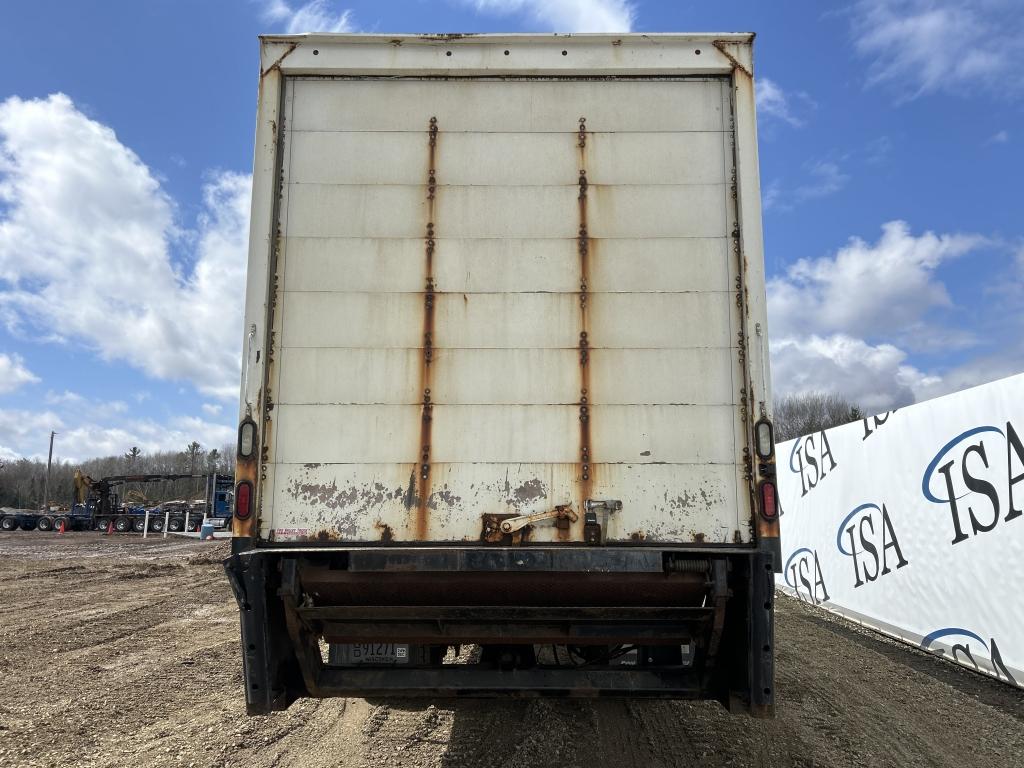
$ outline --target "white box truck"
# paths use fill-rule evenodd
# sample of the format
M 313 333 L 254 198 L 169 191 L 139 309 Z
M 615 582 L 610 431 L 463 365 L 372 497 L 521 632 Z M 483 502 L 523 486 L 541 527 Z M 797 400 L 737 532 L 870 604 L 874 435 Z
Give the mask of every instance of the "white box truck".
M 710 698 L 759 717 L 773 714 L 773 573 L 780 565 L 768 362 L 751 34 L 590 35 L 306 35 L 262 37 L 232 553 L 225 565 L 239 602 L 247 705 L 252 714 L 282 709 L 301 696 L 604 696 Z

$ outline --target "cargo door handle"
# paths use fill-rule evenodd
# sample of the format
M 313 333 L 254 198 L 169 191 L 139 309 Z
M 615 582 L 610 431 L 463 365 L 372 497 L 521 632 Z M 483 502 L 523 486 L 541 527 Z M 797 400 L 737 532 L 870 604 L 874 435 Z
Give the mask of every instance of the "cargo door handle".
M 535 522 L 554 518 L 559 522 L 564 521 L 571 523 L 578 521 L 578 515 L 571 505 L 560 505 L 551 510 L 528 515 L 523 515 L 502 520 L 500 526 L 502 533 L 509 534 L 519 530 Z

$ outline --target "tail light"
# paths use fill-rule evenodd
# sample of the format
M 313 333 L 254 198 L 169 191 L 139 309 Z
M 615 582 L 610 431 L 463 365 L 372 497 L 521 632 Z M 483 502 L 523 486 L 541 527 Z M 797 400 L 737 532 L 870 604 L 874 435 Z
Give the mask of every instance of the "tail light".
M 759 458 L 763 460 L 767 460 L 771 458 L 774 452 L 774 444 L 772 424 L 768 421 L 764 419 L 757 421 L 754 429 L 755 435 L 755 448 Z
M 252 484 L 247 481 L 242 481 L 237 484 L 235 494 L 235 516 L 239 519 L 247 519 L 251 513 L 252 489 Z
M 769 481 L 761 482 L 760 489 L 761 502 L 760 509 L 762 517 L 766 520 L 771 521 L 775 521 L 778 516 L 777 491 L 774 483 Z

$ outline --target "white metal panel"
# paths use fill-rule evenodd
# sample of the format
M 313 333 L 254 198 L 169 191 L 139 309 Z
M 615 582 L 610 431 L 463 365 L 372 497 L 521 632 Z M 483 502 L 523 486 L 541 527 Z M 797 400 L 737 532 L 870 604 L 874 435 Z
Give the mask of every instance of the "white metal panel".
M 579 417 L 577 407 L 556 405 L 434 405 L 432 414 L 431 459 L 437 462 L 470 463 L 569 463 L 579 459 Z M 278 460 L 287 463 L 398 463 L 416 456 L 420 438 L 420 408 L 409 405 L 280 405 L 278 409 Z M 732 406 L 631 406 L 593 405 L 591 409 L 594 458 L 609 462 L 735 463 Z
M 461 239 L 438 237 L 434 261 L 434 280 L 437 290 L 457 293 L 518 292 L 578 292 L 581 272 L 576 238 L 546 239 Z M 609 238 L 590 240 L 590 292 L 626 292 L 729 291 L 728 241 L 724 238 Z M 293 291 L 372 292 L 422 292 L 425 284 L 424 246 L 422 238 L 363 238 L 288 237 L 286 285 Z
M 576 130 L 580 116 L 586 116 L 589 131 L 679 132 L 724 130 L 720 81 L 567 81 L 553 80 L 519 81 L 472 80 L 460 81 L 418 80 L 295 80 L 295 107 L 290 131 L 393 131 L 426 132 L 429 117 L 437 117 L 440 129 L 447 134 L 459 132 L 563 132 Z
M 467 294 L 436 294 L 434 345 L 449 348 L 563 348 L 576 345 L 581 328 L 578 296 L 574 294 L 536 293 Z M 328 292 L 288 292 L 284 293 L 282 345 L 286 347 L 351 347 L 374 348 L 423 347 L 423 297 L 417 294 L 373 293 L 336 294 Z M 587 298 L 591 311 L 591 348 L 629 348 L 732 347 L 728 324 L 732 294 L 706 293 L 596 294 Z
M 439 188 L 433 218 L 438 236 L 460 238 L 571 238 L 577 236 L 579 187 L 570 178 L 565 186 L 453 186 Z M 322 237 L 327 236 L 364 238 L 423 237 L 428 216 L 428 202 L 424 186 L 291 184 L 288 236 Z M 588 193 L 589 232 L 592 237 L 662 238 L 667 237 L 723 237 L 725 226 L 725 184 L 703 185 L 605 186 L 593 184 Z
M 440 403 L 485 404 L 577 404 L 580 394 L 577 348 L 567 349 L 436 349 L 433 356 L 432 399 Z M 422 398 L 423 352 L 419 349 L 287 348 L 281 349 L 281 380 L 278 404 L 421 404 Z M 732 405 L 733 356 L 723 349 L 594 349 L 590 355 L 590 389 L 601 403 L 612 405 L 661 404 Z
M 660 133 L 589 133 L 583 153 L 578 151 L 578 134 L 569 123 L 563 133 L 447 133 L 438 136 L 436 155 L 437 180 L 442 185 L 476 186 L 561 185 L 576 178 L 582 165 L 589 166 L 588 177 L 593 184 L 713 184 L 725 182 L 724 150 L 720 132 Z M 292 131 L 289 160 L 292 176 L 301 183 L 363 185 L 393 184 L 422 186 L 426 172 L 425 163 L 427 135 L 422 124 L 414 131 L 392 133 L 386 137 L 387 151 L 382 153 L 380 132 Z

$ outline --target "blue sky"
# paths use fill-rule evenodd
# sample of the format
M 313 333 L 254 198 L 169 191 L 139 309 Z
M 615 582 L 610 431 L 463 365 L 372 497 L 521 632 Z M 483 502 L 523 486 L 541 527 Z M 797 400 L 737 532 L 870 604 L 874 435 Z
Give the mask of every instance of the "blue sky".
M 403 2 L 304 2 L 300 0 L 36 0 L 6 3 L 0 41 L 8 64 L 0 70 L 0 458 L 43 454 L 50 429 L 58 430 L 57 453 L 72 459 L 142 449 L 180 448 L 194 438 L 210 448 L 232 441 L 236 411 L 241 298 L 258 61 L 256 35 L 265 32 L 330 30 L 375 32 L 754 31 L 774 379 L 778 392 L 835 391 L 877 411 L 1024 371 L 1024 217 L 1019 192 L 1024 156 L 1024 18 L 1019 0 L 865 0 L 861 2 L 658 2 L 651 0 L 407 0 Z

